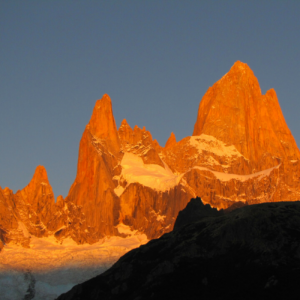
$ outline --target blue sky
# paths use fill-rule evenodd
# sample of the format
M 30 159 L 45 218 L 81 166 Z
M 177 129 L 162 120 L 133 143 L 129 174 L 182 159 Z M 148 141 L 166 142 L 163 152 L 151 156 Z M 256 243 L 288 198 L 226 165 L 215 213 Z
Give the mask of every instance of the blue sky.
M 76 175 L 79 142 L 85 127 L 89 120 L 96 100 L 106 93 L 111 96 L 117 127 L 125 117 L 131 126 L 146 127 L 162 146 L 173 130 L 178 140 L 192 134 L 200 100 L 208 88 L 224 75 L 237 60 L 247 63 L 258 79 L 263 93 L 272 87 L 276 90 L 283 113 L 298 145 L 300 145 L 299 97 L 300 59 L 300 1 L 138 1 L 0 1 L 0 176 L 0 187 L 8 186 L 15 192 L 28 184 L 37 165 L 45 165 L 56 197 L 61 194 L 65 197 Z

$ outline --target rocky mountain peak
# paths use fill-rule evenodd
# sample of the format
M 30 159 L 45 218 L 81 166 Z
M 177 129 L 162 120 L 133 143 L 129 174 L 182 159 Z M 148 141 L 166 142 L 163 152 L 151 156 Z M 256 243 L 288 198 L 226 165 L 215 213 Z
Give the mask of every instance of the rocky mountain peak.
M 49 184 L 47 172 L 44 166 L 39 165 L 39 166 L 36 167 L 35 172 L 31 181 L 36 183 L 38 182 L 42 182 L 46 184 Z
M 121 141 L 131 142 L 132 137 L 133 133 L 133 131 L 129 124 L 127 122 L 125 118 L 121 123 L 120 128 L 119 126 L 118 134 Z
M 113 113 L 112 105 L 110 97 L 105 93 L 102 98 L 96 101 L 96 103 L 90 120 L 87 126 L 87 128 L 90 132 L 96 139 L 105 140 L 111 149 L 118 152 L 120 148 L 120 142 L 118 136 L 117 129 Z
M 125 127 L 129 126 L 130 127 L 126 119 L 123 119 L 121 123 L 120 127 L 124 127 L 123 126 Z
M 247 66 L 249 65 L 240 61 L 236 61 L 231 68 L 229 72 L 233 72 L 238 73 L 240 72 L 246 74 L 244 73 L 253 74 L 253 72 L 249 66 Z
M 22 191 L 26 191 L 26 193 L 30 193 L 37 189 L 41 185 L 48 186 L 49 184 L 49 182 L 47 172 L 44 166 L 43 166 L 40 165 L 36 167 L 34 174 L 30 182 L 29 183 Z
M 31 180 L 28 185 L 19 192 L 23 198 L 26 202 L 31 204 L 34 210 L 38 212 L 46 206 L 48 201 L 51 205 L 54 204 L 54 194 L 51 185 L 50 185 L 45 167 L 39 165 L 36 168 L 33 176 Z
M 64 200 L 63 196 L 61 195 L 60 195 L 57 197 L 56 204 L 60 206 L 63 204 Z
M 252 168 L 258 170 L 258 163 L 262 169 L 273 167 L 277 162 L 271 161 L 266 165 L 260 165 L 263 156 L 267 154 L 273 157 L 284 157 L 288 156 L 293 157 L 297 156 L 299 152 L 285 121 L 277 98 L 276 92 L 272 89 L 262 96 L 258 81 L 254 74 L 247 64 L 240 62 L 236 62 L 232 67 L 229 72 L 225 75 L 211 87 L 207 91 L 200 102 L 197 119 L 194 128 L 193 136 L 204 134 L 212 136 L 229 145 L 234 145 L 239 152 L 252 163 Z M 282 139 L 282 132 L 286 133 L 284 139 Z M 283 147 L 282 140 L 286 146 Z
M 165 145 L 165 148 L 170 148 L 176 144 L 176 138 L 174 133 L 172 131 L 171 134 L 167 141 Z
M 13 191 L 7 187 L 5 187 L 2 191 L 5 196 L 9 196 L 13 194 Z M 1 189 L 1 185 L 0 187 Z

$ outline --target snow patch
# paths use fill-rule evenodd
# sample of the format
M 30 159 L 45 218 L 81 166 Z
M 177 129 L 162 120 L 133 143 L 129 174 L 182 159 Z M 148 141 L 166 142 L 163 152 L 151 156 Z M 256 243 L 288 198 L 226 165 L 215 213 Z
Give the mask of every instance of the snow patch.
M 116 229 L 117 227 L 119 233 L 121 234 L 125 234 L 131 236 L 138 234 L 138 231 L 136 230 L 132 231 L 130 227 L 129 226 L 122 223 L 121 223 L 116 226 Z
M 234 179 L 239 181 L 244 182 L 248 180 L 254 178 L 258 178 L 256 179 L 260 180 L 265 177 L 269 176 L 272 171 L 279 168 L 281 164 L 280 164 L 276 166 L 262 171 L 247 175 L 242 175 L 225 173 L 214 171 L 211 170 L 207 168 L 198 166 L 194 167 L 193 168 L 193 169 L 197 169 L 205 171 L 208 171 L 214 174 L 215 177 L 221 181 L 229 181 Z
M 25 238 L 26 236 L 26 238 L 30 237 L 30 235 L 26 227 L 22 222 L 18 221 L 18 231 L 22 231 Z
M 161 216 L 162 215 L 157 215 L 157 216 L 156 220 L 162 222 L 163 222 L 166 217 L 165 215 Z
M 244 156 L 232 145 L 226 145 L 224 142 L 220 141 L 214 137 L 204 134 L 202 134 L 198 136 L 191 136 L 189 142 L 191 146 L 195 147 L 198 151 L 199 155 L 200 154 L 204 151 L 210 152 L 215 154 L 219 156 L 225 156 L 229 157 L 233 156 L 242 157 Z
M 139 183 L 143 185 L 151 188 L 158 191 L 165 191 L 169 190 L 174 187 L 178 184 L 183 175 L 182 173 L 178 175 L 173 173 L 169 168 L 164 168 L 158 165 L 154 164 L 144 164 L 143 160 L 138 156 L 131 153 L 125 153 L 123 157 L 121 162 L 122 170 L 121 176 L 126 180 L 128 184 L 133 183 Z
M 32 296 L 35 292 L 34 298 L 27 298 L 37 300 L 52 300 L 57 298 L 61 294 L 69 290 L 75 285 L 83 282 L 104 272 L 123 255 L 132 249 L 148 242 L 147 238 L 145 234 L 133 234 L 127 238 L 115 237 L 105 238 L 94 244 L 77 245 L 70 237 L 63 240 L 62 244 L 53 237 L 38 238 L 31 236 L 31 248 L 25 248 L 12 244 L 6 244 L 1 251 L 0 260 L 0 295 L 1 300 L 7 300 L 24 299 L 29 287 L 32 289 Z
M 125 190 L 122 186 L 118 185 L 114 190 L 115 193 L 119 198 L 121 195 L 124 191 Z

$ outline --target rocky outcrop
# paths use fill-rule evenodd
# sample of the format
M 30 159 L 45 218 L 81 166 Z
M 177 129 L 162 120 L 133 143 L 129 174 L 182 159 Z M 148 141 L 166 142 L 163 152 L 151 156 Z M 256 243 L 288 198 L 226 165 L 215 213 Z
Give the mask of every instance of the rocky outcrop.
M 73 288 L 67 293 L 60 296 L 57 300 L 134 299 L 244 299 L 246 294 L 248 299 L 297 299 L 300 270 L 300 245 L 299 236 L 300 202 L 280 202 L 278 203 L 267 203 L 243 207 L 226 214 L 207 217 L 181 227 L 126 254 L 106 272 Z
M 36 169 L 32 179 L 28 185 L 23 189 L 18 191 L 14 194 L 9 188 L 2 189 L 0 186 L 0 236 L 1 244 L 12 243 L 19 244 L 25 247 L 30 247 L 30 236 L 43 237 L 53 235 L 59 240 L 63 239 L 69 236 L 78 243 L 94 242 L 100 239 L 92 236 L 87 230 L 86 219 L 85 215 L 81 212 L 81 208 L 72 203 L 67 203 L 60 195 L 55 203 L 52 189 L 49 183 L 46 170 L 43 166 L 38 166 Z
M 143 162 L 146 164 L 156 164 L 164 167 L 164 165 L 158 154 L 157 149 L 159 146 L 157 141 L 153 141 L 151 133 L 145 129 L 144 126 L 142 130 L 136 125 L 133 130 L 128 124 L 125 118 L 122 122 L 118 132 L 122 146 L 123 146 L 123 151 L 135 154 L 142 158 Z
M 30 242 L 30 234 L 39 237 L 48 236 L 47 224 L 53 216 L 55 209 L 54 197 L 51 186 L 49 184 L 46 171 L 43 166 L 38 166 L 33 177 L 28 186 L 14 194 L 10 189 L 6 188 L 4 190 L 0 188 L 0 208 L 1 222 L 0 229 L 2 226 L 3 236 L 2 240 L 6 243 L 13 242 L 28 247 Z
M 20 213 L 21 220 L 26 226 L 29 230 L 29 234 L 30 233 L 36 236 L 43 236 L 47 235 L 47 226 L 50 221 L 55 213 L 55 203 L 54 194 L 51 186 L 48 180 L 46 169 L 42 166 L 38 166 L 36 169 L 32 179 L 28 185 L 23 189 L 16 193 L 16 204 Z M 26 211 L 26 215 L 22 214 Z
M 165 148 L 170 148 L 176 144 L 176 138 L 174 133 L 172 132 L 170 136 L 165 145 Z
M 202 220 L 203 218 L 220 216 L 224 214 L 224 210 L 218 211 L 217 209 L 213 208 L 208 204 L 204 205 L 202 201 L 201 202 L 201 198 L 197 197 L 190 200 L 190 201 L 184 209 L 180 211 L 175 222 L 173 231 L 174 230 L 178 230 L 188 224 L 189 224 Z
M 13 195 L 12 191 L 7 188 L 3 189 L 0 186 L 0 237 L 2 246 L 6 243 L 8 243 L 18 238 L 18 234 L 17 231 L 19 227 L 18 221 L 15 212 L 16 210 L 13 199 Z M 24 235 L 21 236 L 22 242 L 24 238 Z

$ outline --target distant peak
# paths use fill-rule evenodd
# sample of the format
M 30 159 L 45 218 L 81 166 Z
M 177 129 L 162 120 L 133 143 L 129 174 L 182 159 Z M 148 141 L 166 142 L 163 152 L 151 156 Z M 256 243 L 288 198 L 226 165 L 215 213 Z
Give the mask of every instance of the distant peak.
M 126 119 L 123 119 L 122 123 L 121 121 L 121 126 L 128 126 L 129 125 Z
M 37 180 L 35 179 L 43 180 L 48 182 L 48 179 L 47 172 L 44 166 L 40 165 L 38 165 L 35 170 L 35 172 L 33 176 L 33 179 Z
M 236 61 L 233 65 L 228 73 L 250 73 L 254 75 L 252 70 L 251 69 L 247 64 L 240 61 Z
M 249 69 L 249 66 L 245 63 L 242 62 L 238 60 L 238 61 L 235 62 L 232 67 L 247 68 L 248 67 Z
M 165 145 L 165 148 L 169 148 L 175 145 L 176 143 L 176 138 L 174 133 L 172 131 L 170 135 L 170 136 Z
M 132 130 L 132 129 L 128 123 L 126 119 L 122 119 L 124 120 L 122 121 L 120 126 L 119 129 L 120 130 L 126 130 L 130 129 L 131 132 Z
M 129 136 L 131 135 L 133 130 L 132 129 L 129 124 L 128 124 L 126 119 L 122 119 L 124 120 L 122 121 L 118 131 L 119 137 L 124 140 L 128 140 Z
M 277 99 L 277 95 L 275 90 L 276 89 L 273 88 L 269 89 L 266 93 L 266 95 L 272 98 L 273 98 Z
M 12 195 L 13 193 L 13 191 L 7 187 L 6 187 L 2 190 L 5 196 L 6 195 Z M 0 192 L 1 190 L 1 185 L 0 187 Z
M 23 189 L 20 191 L 28 195 L 32 193 L 42 185 L 45 186 L 49 187 L 51 190 L 52 192 L 52 189 L 49 183 L 47 172 L 44 166 L 39 165 L 39 166 L 36 167 L 34 174 L 28 185 Z
M 157 140 L 155 138 L 153 141 L 153 144 L 160 147 L 160 146 Z
M 62 195 L 60 195 L 57 197 L 56 204 L 60 205 L 64 203 L 64 199 Z
M 98 138 L 103 139 L 109 140 L 112 147 L 117 151 L 119 151 L 120 144 L 118 138 L 116 125 L 115 120 L 113 114 L 112 103 L 110 97 L 105 93 L 102 98 L 96 101 L 96 102 L 91 118 L 87 127 L 92 134 L 94 136 Z

